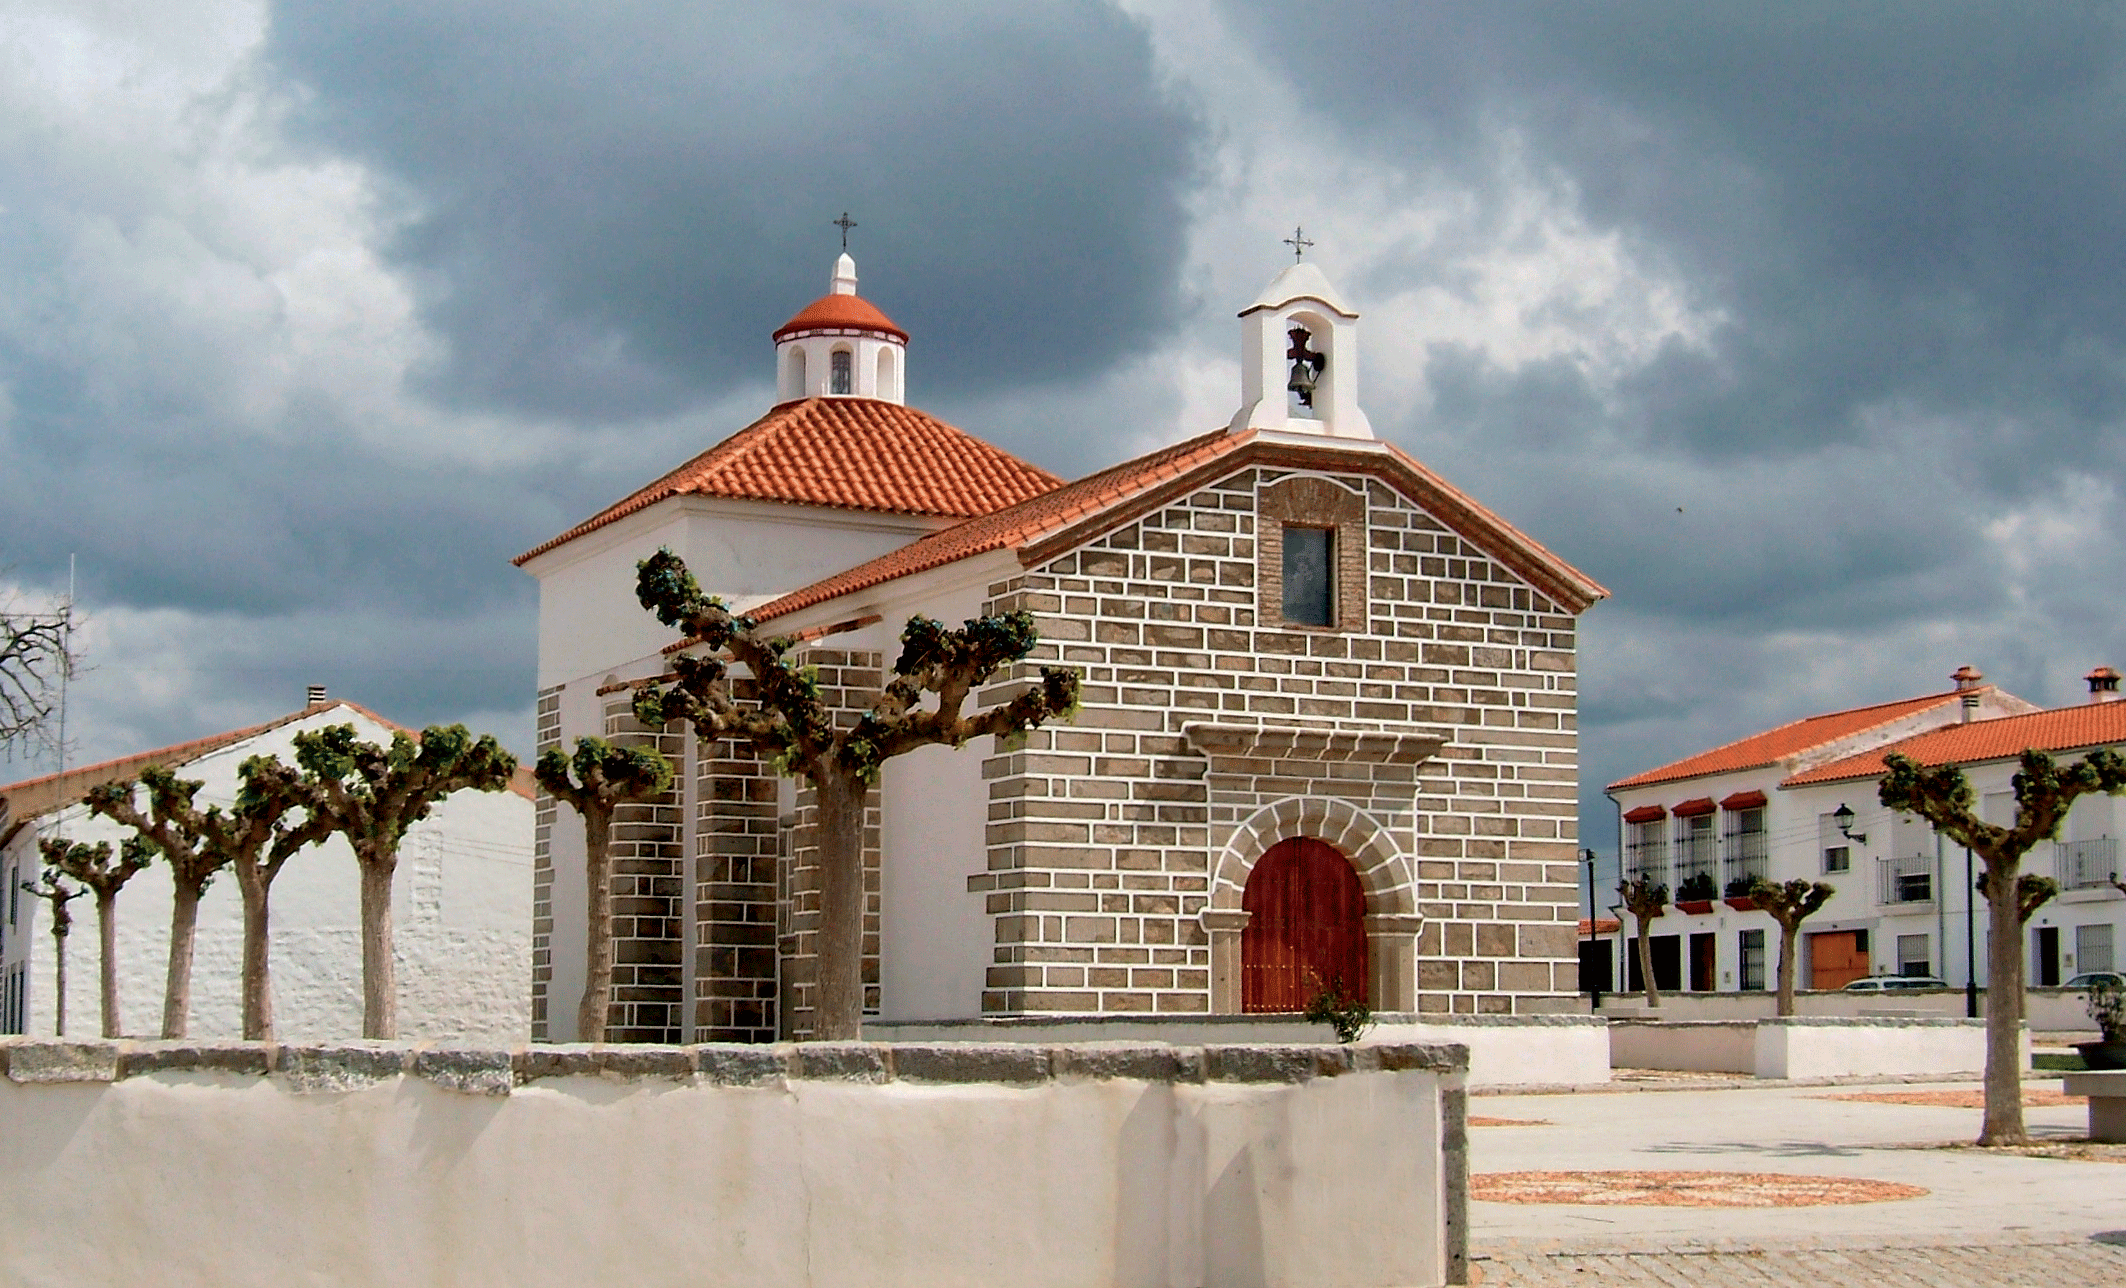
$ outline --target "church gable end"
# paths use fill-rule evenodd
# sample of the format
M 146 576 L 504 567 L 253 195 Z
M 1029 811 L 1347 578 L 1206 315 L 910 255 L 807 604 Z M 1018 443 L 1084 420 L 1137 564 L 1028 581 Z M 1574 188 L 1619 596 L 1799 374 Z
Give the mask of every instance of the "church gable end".
M 1264 819 L 1303 818 L 1357 865 L 1411 873 L 1405 901 L 1373 899 L 1367 926 L 1376 1008 L 1495 1013 L 1552 1009 L 1577 987 L 1573 951 L 1576 756 L 1573 616 L 1369 469 L 1380 460 L 1369 453 L 1344 472 L 1248 465 L 992 587 L 987 612 L 1025 607 L 1038 615 L 1043 645 L 1031 662 L 1062 662 L 1083 671 L 1083 707 L 1074 725 L 1036 732 L 990 758 L 989 871 L 971 884 L 987 893 L 998 934 L 985 1011 L 1221 1011 L 1239 1005 L 1231 974 L 1246 913 L 1214 902 L 1212 878 L 1230 883 L 1275 838 Z M 1288 524 L 1334 534 L 1336 603 L 1331 626 L 1286 622 L 1279 542 Z

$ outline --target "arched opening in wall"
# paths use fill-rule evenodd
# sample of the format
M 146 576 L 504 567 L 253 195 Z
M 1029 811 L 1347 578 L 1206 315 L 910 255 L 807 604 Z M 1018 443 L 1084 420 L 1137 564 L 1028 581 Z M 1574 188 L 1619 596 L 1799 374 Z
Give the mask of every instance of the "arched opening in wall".
M 890 348 L 881 346 L 877 356 L 875 396 L 881 400 L 894 401 L 899 399 L 893 353 Z
M 1337 985 L 1346 997 L 1370 1002 L 1364 893 L 1357 872 L 1343 854 L 1330 845 L 1311 838 L 1291 838 L 1273 845 L 1250 870 L 1241 905 L 1250 916 L 1241 935 L 1242 1011 L 1251 1013 L 1303 1011 L 1323 989 Z
M 783 396 L 785 401 L 805 398 L 807 392 L 807 368 L 805 352 L 802 347 L 792 346 L 786 366 L 786 378 Z
M 850 350 L 843 348 L 837 348 L 830 354 L 830 393 L 847 396 L 853 392 L 853 356 Z

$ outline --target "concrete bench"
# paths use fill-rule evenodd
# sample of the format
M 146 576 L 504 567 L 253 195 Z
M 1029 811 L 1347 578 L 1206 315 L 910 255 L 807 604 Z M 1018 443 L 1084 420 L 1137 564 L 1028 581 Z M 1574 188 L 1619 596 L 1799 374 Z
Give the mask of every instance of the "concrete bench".
M 2089 1100 L 2089 1137 L 2092 1141 L 2111 1142 L 2126 1142 L 2126 1070 L 2067 1072 L 2062 1080 L 2065 1094 L 2087 1096 Z

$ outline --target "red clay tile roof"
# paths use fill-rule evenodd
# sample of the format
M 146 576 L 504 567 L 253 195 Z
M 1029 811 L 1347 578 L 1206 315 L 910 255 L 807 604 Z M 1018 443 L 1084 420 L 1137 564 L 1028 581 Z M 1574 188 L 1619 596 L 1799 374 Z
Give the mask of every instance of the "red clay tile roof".
M 1632 824 L 1643 823 L 1663 819 L 1667 816 L 1667 810 L 1659 805 L 1643 805 L 1624 812 L 1623 821 Z
M 1353 457 L 1348 445 L 1315 447 L 1284 440 L 1264 440 L 1258 432 L 1221 429 L 1122 463 L 1031 499 L 931 535 L 757 608 L 752 615 L 763 621 L 866 588 L 983 553 L 1012 548 L 1032 562 L 1061 551 L 1052 548 L 1058 540 L 1082 541 L 1102 527 L 1120 526 L 1170 492 L 1183 493 L 1243 464 L 1255 455 L 1314 468 L 1371 470 L 1392 475 L 1420 504 L 1550 596 L 1579 612 L 1609 592 L 1390 444 L 1384 457 Z
M 1720 807 L 1725 810 L 1737 810 L 1753 808 L 1761 808 L 1767 805 L 1767 798 L 1763 792 L 1755 789 L 1735 793 L 1721 800 Z
M 1678 804 L 1670 808 L 1670 813 L 1679 818 L 1694 817 L 1716 813 L 1718 807 L 1710 797 L 1698 797 Z
M 909 336 L 873 304 L 854 294 L 828 294 L 808 305 L 772 334 L 777 342 L 788 336 L 812 331 L 852 329 L 884 332 L 893 335 L 905 344 Z
M 1609 791 L 1767 766 L 1820 745 L 1892 722 L 1936 706 L 1957 701 L 1960 694 L 1952 691 L 1871 706 L 1810 716 L 1609 784 Z
M 2126 743 L 2126 702 L 2104 702 L 1943 726 L 1861 754 L 1826 764 L 1785 779 L 1782 787 L 1878 777 L 1886 772 L 1885 756 L 1894 750 L 1926 765 L 1965 764 L 2018 757 L 2026 748 L 2064 752 Z
M 418 732 L 381 716 L 362 705 L 335 698 L 318 707 L 306 707 L 268 722 L 0 786 L 0 822 L 7 826 L 2 842 L 23 822 L 80 801 L 92 787 L 129 778 L 156 764 L 177 768 L 222 749 L 318 713 L 343 708 L 395 731 L 418 737 Z M 530 799 L 536 797 L 536 782 L 529 769 L 521 765 L 511 780 L 510 791 Z
M 777 406 L 761 419 L 583 523 L 515 558 L 517 565 L 671 496 L 689 494 L 962 519 L 986 514 L 1056 489 L 1063 480 L 918 410 L 876 399 L 833 397 L 801 400 Z

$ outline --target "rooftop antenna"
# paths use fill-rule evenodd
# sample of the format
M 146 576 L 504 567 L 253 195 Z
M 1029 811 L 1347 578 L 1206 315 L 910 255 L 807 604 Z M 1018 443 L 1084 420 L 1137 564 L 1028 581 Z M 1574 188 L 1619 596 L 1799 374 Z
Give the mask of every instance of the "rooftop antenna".
M 60 611 L 61 623 L 61 648 L 57 718 L 57 744 L 58 772 L 63 774 L 68 767 L 67 718 L 68 683 L 72 668 L 72 647 L 71 638 L 76 587 L 76 555 L 70 551 L 68 590 Z
M 1313 247 L 1317 243 L 1304 237 L 1303 227 L 1295 226 L 1294 234 L 1290 238 L 1282 239 L 1283 243 L 1292 247 L 1295 257 L 1295 263 L 1301 262 L 1305 250 Z
M 849 217 L 849 213 L 845 210 L 837 220 L 829 221 L 831 226 L 836 226 L 840 228 L 842 249 L 846 251 L 848 247 L 848 236 L 849 230 L 859 225 Z

